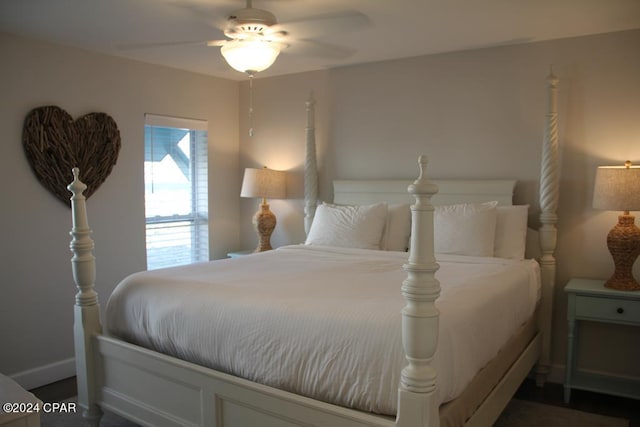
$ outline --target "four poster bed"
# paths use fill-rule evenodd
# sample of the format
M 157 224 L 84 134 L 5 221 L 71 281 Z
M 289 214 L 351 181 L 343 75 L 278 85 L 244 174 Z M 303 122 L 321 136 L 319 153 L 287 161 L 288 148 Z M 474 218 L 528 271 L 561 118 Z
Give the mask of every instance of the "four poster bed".
M 108 331 L 103 334 L 94 284 L 95 268 L 82 184 L 76 168 L 70 190 L 73 194 L 72 265 L 77 288 L 74 329 L 79 403 L 87 420 L 97 425 L 104 408 L 141 424 L 157 426 L 455 426 L 490 426 L 523 380 L 537 363 L 537 381 L 542 384 L 549 368 L 551 313 L 555 273 L 556 210 L 558 197 L 556 78 L 550 75 L 547 124 L 544 138 L 540 187 L 541 210 L 537 262 L 524 257 L 527 207 L 511 206 L 515 180 L 428 181 L 426 156 L 419 158 L 419 177 L 414 181 L 334 181 L 334 204 L 317 203 L 313 101 L 307 102 L 307 151 L 305 183 L 305 243 L 251 256 L 134 274 L 120 283 L 108 301 L 106 316 Z M 473 239 L 459 240 L 473 232 Z

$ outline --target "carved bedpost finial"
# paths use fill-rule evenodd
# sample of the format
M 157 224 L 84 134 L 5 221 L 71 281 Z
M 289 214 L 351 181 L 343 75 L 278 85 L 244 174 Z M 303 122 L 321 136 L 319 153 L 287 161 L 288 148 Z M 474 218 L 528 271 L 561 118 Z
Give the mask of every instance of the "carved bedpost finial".
M 87 189 L 87 185 L 80 181 L 79 176 L 79 168 L 75 167 L 72 170 L 74 180 L 66 188 L 73 194 L 72 199 L 78 197 L 84 197 L 83 192 Z
M 426 175 L 426 171 L 428 163 L 428 156 L 424 155 L 420 155 L 418 160 L 419 166 L 419 176 L 417 180 L 417 181 L 421 181 L 425 179 Z
M 547 78 L 547 81 L 554 84 L 554 85 L 558 83 L 559 81 L 558 77 L 553 73 L 553 64 L 550 64 L 549 67 L 549 74 Z
M 547 77 L 547 83 L 549 88 L 548 109 L 548 114 L 557 113 L 557 88 L 559 83 L 559 79 L 553 72 L 553 67 L 554 66 L 550 65 L 549 75 Z
M 309 97 L 305 103 L 306 107 L 307 117 L 306 129 L 315 129 L 315 106 L 316 102 L 313 97 L 313 93 L 311 90 Z

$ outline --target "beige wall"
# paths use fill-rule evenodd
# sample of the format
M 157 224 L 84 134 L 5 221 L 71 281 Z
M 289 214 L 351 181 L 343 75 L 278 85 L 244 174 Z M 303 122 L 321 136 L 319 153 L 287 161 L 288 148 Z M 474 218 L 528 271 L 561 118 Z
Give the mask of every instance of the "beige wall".
M 55 104 L 76 117 L 94 111 L 106 112 L 118 123 L 123 145 L 117 163 L 108 179 L 88 201 L 89 218 L 96 243 L 97 287 L 103 307 L 116 283 L 128 274 L 145 268 L 143 177 L 144 112 L 209 120 L 211 248 L 213 257 L 219 258 L 238 245 L 239 233 L 237 217 L 239 212 L 238 153 L 238 83 L 196 74 L 119 59 L 0 34 L 0 184 L 2 192 L 0 263 L 1 290 L 0 297 L 0 373 L 17 376 L 27 384 L 55 379 L 71 368 L 69 376 L 73 374 L 72 321 L 72 309 L 75 291 L 71 275 L 69 246 L 70 210 L 39 185 L 22 151 L 21 139 L 23 119 L 32 108 Z
M 247 137 L 247 121 L 242 119 L 248 97 L 246 82 L 241 87 L 241 167 L 267 166 L 301 172 L 304 155 L 304 102 L 312 89 L 318 102 L 317 133 L 321 194 L 330 200 L 332 178 L 409 178 L 416 176 L 416 157 L 423 152 L 431 156 L 430 176 L 442 178 L 484 177 L 489 178 L 519 178 L 514 202 L 531 204 L 531 223 L 536 224 L 539 210 L 537 199 L 540 153 L 547 98 L 545 79 L 551 63 L 560 80 L 559 108 L 562 174 L 559 215 L 558 276 L 555 309 L 554 364 L 564 365 L 566 326 L 566 298 L 562 289 L 570 277 L 606 278 L 612 271 L 612 262 L 605 245 L 606 232 L 617 222 L 616 212 L 596 212 L 590 207 L 594 173 L 597 165 L 622 163 L 625 159 L 640 162 L 640 30 L 603 35 L 419 57 L 254 81 L 254 138 Z M 586 338 L 581 342 L 584 367 L 640 377 L 640 332 L 626 326 L 585 325 Z M 304 241 L 301 200 L 274 201 L 270 202 L 280 222 L 272 241 L 277 245 Z M 256 201 L 242 201 L 242 243 L 251 248 L 256 240 L 249 218 L 256 209 Z M 294 198 L 299 196 L 299 179 L 295 181 Z M 634 273 L 640 279 L 640 263 L 636 263 Z
M 255 239 L 250 220 L 258 201 L 238 199 L 243 168 L 265 166 L 298 172 L 290 177 L 291 200 L 270 201 L 280 223 L 272 241 L 276 246 L 303 241 L 301 172 L 304 155 L 305 102 L 312 90 L 317 101 L 316 127 L 322 198 L 329 200 L 333 178 L 408 178 L 416 175 L 416 157 L 423 152 L 431 156 L 430 174 L 434 177 L 518 177 L 515 202 L 532 204 L 531 222 L 536 223 L 539 161 L 546 102 L 545 79 L 550 63 L 560 78 L 560 131 L 562 160 L 558 289 L 556 295 L 554 363 L 564 365 L 566 300 L 561 288 L 571 276 L 607 277 L 613 267 L 603 239 L 616 220 L 616 212 L 596 212 L 589 207 L 595 166 L 630 159 L 640 163 L 640 30 L 614 34 L 437 55 L 254 80 L 254 137 L 248 137 L 248 85 L 7 36 L 0 34 L 0 182 L 2 198 L 0 260 L 0 332 L 3 338 L 0 354 L 0 372 L 29 380 L 60 379 L 60 373 L 71 372 L 73 287 L 68 252 L 69 210 L 40 186 L 30 170 L 21 147 L 22 123 L 28 111 L 42 105 L 58 105 L 76 117 L 91 111 L 105 111 L 117 121 L 123 142 L 117 165 L 103 186 L 89 199 L 90 220 L 96 242 L 97 286 L 103 306 L 115 283 L 129 273 L 144 269 L 143 152 L 143 114 L 147 112 L 207 119 L 210 125 L 212 257 L 223 258 L 228 250 L 254 247 Z M 593 369 L 640 376 L 636 362 L 640 356 L 640 333 L 632 328 L 588 325 L 583 343 L 584 364 Z

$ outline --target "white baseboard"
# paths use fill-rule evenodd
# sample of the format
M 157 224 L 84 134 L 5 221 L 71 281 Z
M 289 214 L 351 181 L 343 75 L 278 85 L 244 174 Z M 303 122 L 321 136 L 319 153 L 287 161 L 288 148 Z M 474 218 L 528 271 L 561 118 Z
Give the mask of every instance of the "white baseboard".
M 43 366 L 16 373 L 8 376 L 25 389 L 29 390 L 49 384 L 61 380 L 72 377 L 76 375 L 75 358 L 71 358 L 56 362 Z
M 565 365 L 550 365 L 550 371 L 547 377 L 546 381 L 550 383 L 560 384 L 564 384 L 565 380 Z M 609 376 L 610 377 L 616 377 L 628 380 L 636 381 L 640 381 L 640 377 L 631 375 L 622 375 L 604 371 L 587 369 L 581 369 L 580 371 L 588 374 Z M 530 378 L 535 378 L 535 367 L 530 376 Z

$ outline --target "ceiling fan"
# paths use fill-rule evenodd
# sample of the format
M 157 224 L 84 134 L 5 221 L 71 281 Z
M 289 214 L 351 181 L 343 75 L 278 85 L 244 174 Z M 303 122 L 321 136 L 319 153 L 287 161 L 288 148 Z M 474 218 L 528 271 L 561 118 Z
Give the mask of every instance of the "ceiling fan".
M 246 0 L 246 7 L 233 12 L 228 16 L 224 34 L 230 40 L 213 40 L 205 42 L 209 46 L 220 46 L 222 55 L 232 68 L 250 74 L 262 71 L 270 67 L 276 60 L 281 50 L 289 46 L 287 39 L 288 33 L 279 27 L 275 15 L 267 10 L 253 8 L 251 0 Z
M 334 58 L 344 58 L 353 54 L 355 50 L 313 39 L 323 35 L 359 29 L 369 25 L 369 19 L 362 13 L 349 11 L 338 14 L 328 14 L 301 19 L 284 24 L 279 24 L 274 14 L 269 11 L 252 7 L 252 0 L 246 0 L 246 7 L 229 13 L 224 23 L 216 27 L 224 33 L 226 39 L 191 42 L 173 42 L 129 45 L 121 47 L 127 49 L 202 44 L 220 48 L 222 56 L 232 68 L 249 76 L 249 135 L 253 136 L 252 116 L 253 112 L 253 78 L 255 74 L 268 68 L 274 63 L 281 51 L 285 50 L 289 53 Z M 198 5 L 191 7 L 200 16 L 204 16 Z M 187 6 L 182 0 L 179 4 L 182 7 Z
M 201 44 L 220 48 L 221 54 L 229 65 L 236 70 L 251 76 L 270 67 L 282 51 L 289 53 L 302 55 L 335 58 L 344 58 L 353 54 L 356 50 L 327 43 L 314 39 L 324 35 L 359 29 L 369 24 L 368 18 L 360 12 L 348 11 L 339 13 L 308 17 L 284 24 L 280 24 L 273 12 L 253 7 L 253 0 L 246 0 L 246 7 L 229 13 L 223 23 L 216 26 L 223 32 L 226 39 L 191 42 L 177 42 L 125 45 L 125 49 Z M 180 7 L 190 7 L 181 1 Z M 201 17 L 201 12 L 196 10 Z

